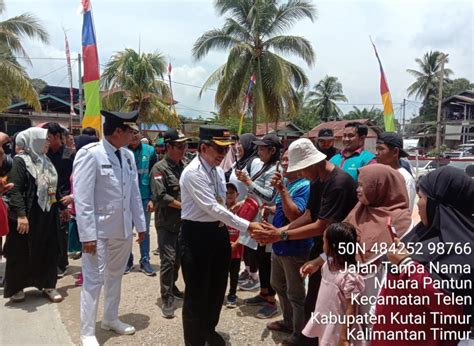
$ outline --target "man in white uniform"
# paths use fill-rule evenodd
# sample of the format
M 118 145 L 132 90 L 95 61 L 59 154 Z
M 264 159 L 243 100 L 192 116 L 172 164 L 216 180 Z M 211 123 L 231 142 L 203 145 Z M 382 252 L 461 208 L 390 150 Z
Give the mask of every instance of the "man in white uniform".
M 73 184 L 79 236 L 83 246 L 82 267 L 84 281 L 81 293 L 81 345 L 99 345 L 95 336 L 96 316 L 101 287 L 104 286 L 104 315 L 101 326 L 102 329 L 115 331 L 119 334 L 132 334 L 136 331 L 134 327 L 118 320 L 118 311 L 123 273 L 132 247 L 132 221 L 139 235 L 139 242 L 144 239 L 145 221 L 137 179 L 137 170 L 133 154 L 125 147 L 131 142 L 133 131 L 139 129 L 135 123 L 139 112 L 123 113 L 102 111 L 105 121 L 103 127 L 105 137 L 100 142 L 87 145 L 78 151 L 74 163 Z

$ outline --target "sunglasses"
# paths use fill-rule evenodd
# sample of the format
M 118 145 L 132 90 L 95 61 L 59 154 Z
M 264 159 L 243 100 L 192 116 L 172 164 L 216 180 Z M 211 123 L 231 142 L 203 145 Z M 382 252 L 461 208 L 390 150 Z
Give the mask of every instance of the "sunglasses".
M 230 148 L 229 146 L 221 146 L 214 144 L 209 145 L 219 154 L 227 154 Z

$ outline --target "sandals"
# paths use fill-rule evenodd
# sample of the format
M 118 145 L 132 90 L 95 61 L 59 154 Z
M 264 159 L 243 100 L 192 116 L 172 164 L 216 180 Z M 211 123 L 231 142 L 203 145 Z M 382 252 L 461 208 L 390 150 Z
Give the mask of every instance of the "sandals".
M 25 294 L 23 290 L 21 290 L 19 291 L 10 297 L 10 301 L 15 303 L 22 302 L 25 300 Z
M 55 289 L 45 289 L 44 288 L 43 293 L 52 303 L 58 303 L 62 301 L 63 300 L 63 296 Z
M 277 321 L 271 322 L 267 324 L 267 329 L 272 331 L 276 331 L 280 332 L 287 333 L 291 334 L 293 332 L 292 328 L 287 325 L 284 320 L 279 320 Z

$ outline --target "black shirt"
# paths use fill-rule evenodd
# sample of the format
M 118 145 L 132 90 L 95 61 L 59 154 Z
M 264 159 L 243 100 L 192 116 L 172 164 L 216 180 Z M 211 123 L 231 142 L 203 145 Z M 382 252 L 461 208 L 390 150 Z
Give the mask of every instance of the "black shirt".
M 318 144 L 316 146 L 318 150 L 326 155 L 326 160 L 329 161 L 332 157 L 340 152 L 337 148 L 333 147 L 331 147 L 328 149 L 321 149 Z
M 57 172 L 58 176 L 58 188 L 59 196 L 62 197 L 69 195 L 71 191 L 70 177 L 72 173 L 73 167 L 74 152 L 70 149 L 66 148 L 63 144 L 57 152 L 54 152 L 50 149 L 47 154 L 54 166 Z
M 327 220 L 330 223 L 340 222 L 344 220 L 357 202 L 357 197 L 356 192 L 357 184 L 351 176 L 336 166 L 328 178 L 324 182 L 318 178 L 311 183 L 310 190 L 310 195 L 306 209 L 310 211 L 313 223 L 319 219 Z M 318 256 L 323 250 L 323 245 L 322 236 L 314 237 L 314 243 L 312 253 Z
M 357 197 L 356 192 L 357 184 L 351 176 L 336 166 L 328 178 L 324 182 L 318 178 L 311 183 L 310 192 L 310 197 L 308 201 L 307 208 L 311 213 L 311 217 L 314 223 L 318 219 L 324 219 L 330 223 L 341 222 L 349 213 L 353 208 L 357 202 Z

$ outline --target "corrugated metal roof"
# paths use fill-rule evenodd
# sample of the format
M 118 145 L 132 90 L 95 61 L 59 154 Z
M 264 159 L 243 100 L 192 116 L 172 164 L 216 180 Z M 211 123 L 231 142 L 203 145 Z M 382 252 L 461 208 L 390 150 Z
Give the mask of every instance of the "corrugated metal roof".
M 297 136 L 300 136 L 305 132 L 301 130 L 301 129 L 291 122 L 287 121 L 288 122 L 282 121 L 278 123 L 278 132 L 281 133 L 287 133 L 288 136 L 290 134 L 288 133 L 293 133 Z M 267 132 L 267 123 L 258 123 L 257 125 L 256 132 L 256 136 L 261 137 L 259 136 L 264 136 Z M 275 122 L 269 122 L 268 125 L 268 133 L 270 133 L 275 131 Z

